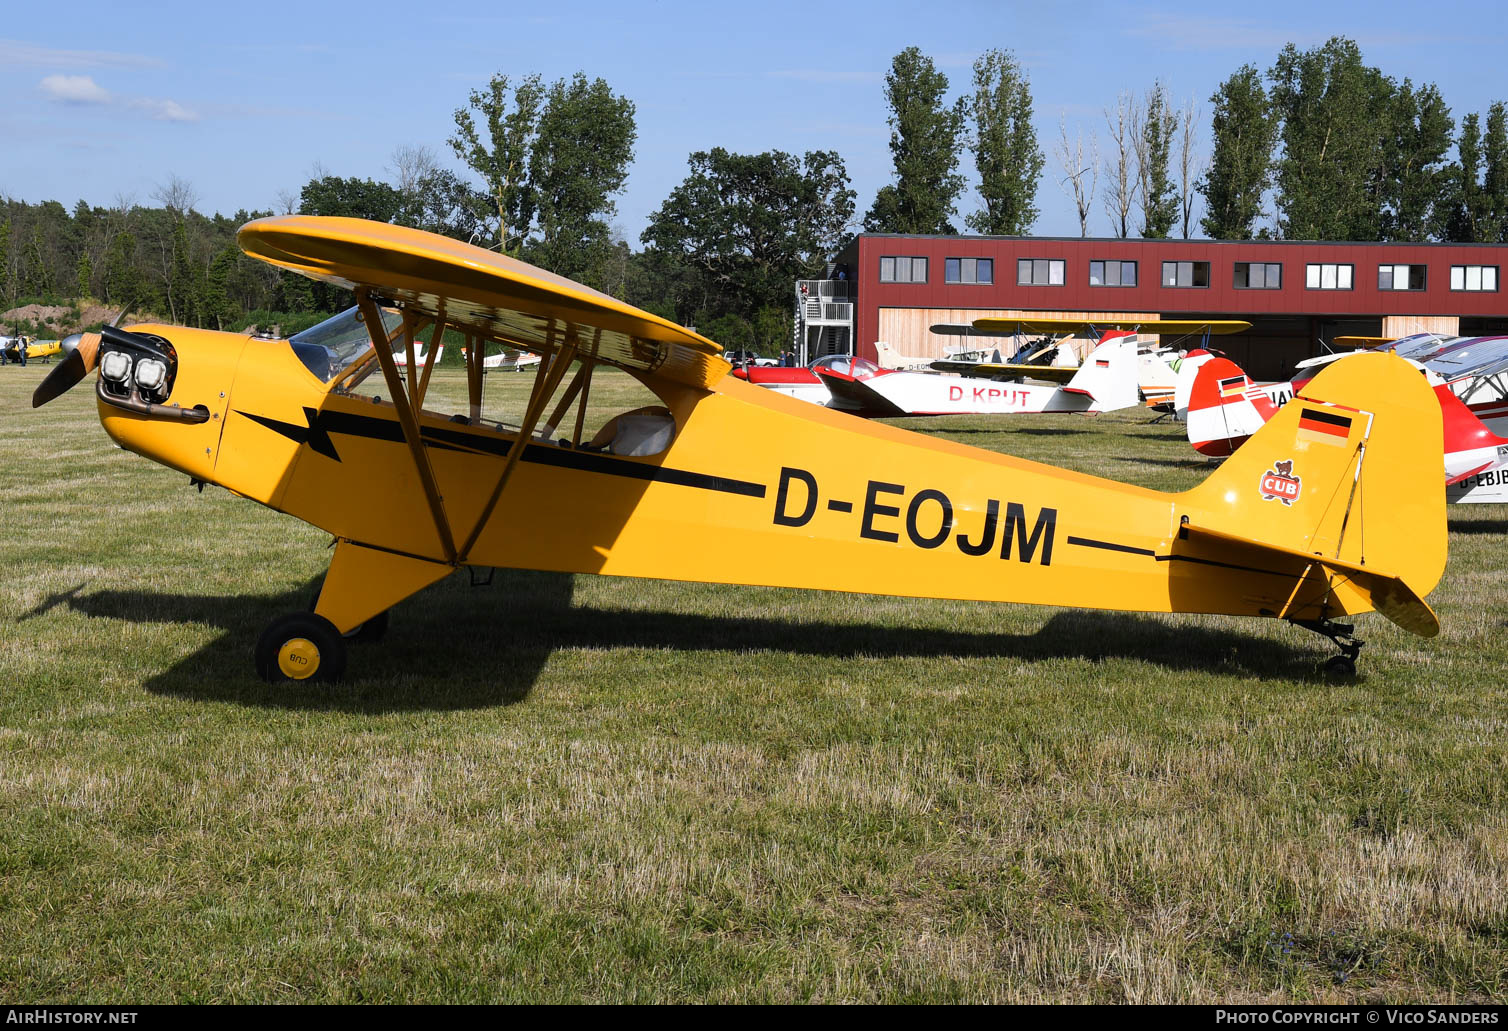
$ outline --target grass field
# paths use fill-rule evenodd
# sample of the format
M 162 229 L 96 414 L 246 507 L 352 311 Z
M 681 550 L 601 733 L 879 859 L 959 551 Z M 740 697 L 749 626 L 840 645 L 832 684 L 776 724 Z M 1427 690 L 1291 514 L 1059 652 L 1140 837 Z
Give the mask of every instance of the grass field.
M 397 607 L 386 643 L 353 649 L 348 683 L 320 690 L 267 687 L 251 673 L 251 647 L 270 618 L 306 604 L 329 556 L 323 533 L 113 448 L 83 387 L 34 413 L 27 398 L 46 366 L 0 372 L 0 1002 L 1043 1001 L 1500 1000 L 1508 998 L 1508 559 L 1504 508 L 1453 508 L 1450 565 L 1432 600 L 1444 632 L 1426 642 L 1366 615 L 1359 678 L 1329 684 L 1317 672 L 1331 645 L 1277 622 L 1133 615 L 499 571 L 488 589 L 457 575 Z M 910 429 L 1165 489 L 1191 486 L 1208 471 L 1173 426 L 1127 416 L 909 420 Z M 517 397 L 527 377 L 491 377 Z M 437 373 L 440 391 L 460 389 L 454 373 Z

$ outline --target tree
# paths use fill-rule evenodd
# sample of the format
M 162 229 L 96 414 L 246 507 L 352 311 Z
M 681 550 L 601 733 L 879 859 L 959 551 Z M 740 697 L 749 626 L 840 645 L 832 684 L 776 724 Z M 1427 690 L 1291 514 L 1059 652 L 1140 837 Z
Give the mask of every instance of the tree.
M 1192 98 L 1179 114 L 1178 157 L 1179 178 L 1178 187 L 1178 212 L 1180 219 L 1182 239 L 1189 239 L 1195 200 L 1196 182 L 1201 166 L 1201 156 L 1198 152 L 1198 130 L 1199 110 L 1196 102 Z
M 15 280 L 11 270 L 11 252 L 12 226 L 11 221 L 8 217 L 0 225 L 0 300 L 6 308 L 10 307 L 15 297 Z
M 1482 156 L 1481 151 L 1480 121 L 1476 112 L 1464 115 L 1457 144 L 1458 161 L 1451 167 L 1451 184 L 1450 209 L 1445 228 L 1445 239 L 1458 242 L 1483 242 L 1480 232 L 1485 212 L 1486 196 L 1481 181 Z
M 107 258 L 105 285 L 106 296 L 104 300 L 109 303 L 140 305 L 144 293 L 142 275 L 136 264 L 137 248 L 135 235 L 129 231 L 123 231 L 113 239 Z
M 498 220 L 496 239 L 503 251 L 515 254 L 533 220 L 534 208 L 528 180 L 530 154 L 544 92 L 540 75 L 525 76 L 514 88 L 506 75 L 496 74 L 490 79 L 487 91 L 471 90 L 468 107 L 455 110 L 456 133 L 448 141 L 456 155 L 481 178 L 493 200 Z M 478 131 L 472 109 L 484 119 L 486 138 Z
M 890 147 L 894 161 L 895 182 L 882 188 L 865 219 L 865 228 L 874 232 L 954 234 L 955 230 L 949 219 L 956 211 L 956 201 L 965 181 L 957 171 L 959 138 L 964 126 L 966 102 L 961 98 L 950 107 L 943 104 L 949 81 L 914 45 L 897 54 L 886 77 L 886 97 L 890 107 Z
M 653 215 L 641 239 L 654 251 L 661 275 L 678 277 L 678 264 L 691 271 L 696 283 L 681 283 L 682 318 L 731 314 L 753 323 L 765 307 L 787 310 L 794 280 L 817 276 L 853 218 L 855 195 L 840 157 L 829 151 L 808 152 L 801 160 L 780 151 L 745 156 L 718 148 L 689 156 L 690 173 Z
M 1168 172 L 1173 140 L 1178 124 L 1177 114 L 1170 108 L 1165 85 L 1159 80 L 1148 92 L 1141 107 L 1133 108 L 1131 134 L 1137 162 L 1137 192 L 1143 217 L 1142 238 L 1165 238 L 1178 217 L 1178 197 Z
M 1055 151 L 1060 168 L 1066 174 L 1058 183 L 1074 200 L 1081 228 L 1081 237 L 1088 237 L 1087 218 L 1097 186 L 1099 167 L 1097 139 L 1091 135 L 1089 158 L 1085 159 L 1083 130 L 1081 126 L 1074 141 L 1070 142 L 1066 130 L 1066 124 L 1060 118 L 1060 138 Z M 1088 187 L 1084 187 L 1083 178 L 1086 173 L 1091 177 Z M 1072 182 L 1071 190 L 1065 185 Z
M 1262 198 L 1271 181 L 1272 150 L 1276 141 L 1278 126 L 1258 70 L 1248 63 L 1228 78 L 1210 98 L 1213 107 L 1211 123 L 1213 146 L 1210 166 L 1197 186 L 1205 201 L 1206 213 L 1199 224 L 1207 236 L 1214 239 L 1242 240 L 1255 237 L 1255 222 L 1262 214 Z
M 1104 196 L 1107 211 L 1112 221 L 1112 231 L 1122 238 L 1129 237 L 1129 219 L 1135 193 L 1132 165 L 1132 155 L 1134 147 L 1131 123 L 1133 104 L 1130 94 L 1123 91 L 1118 96 L 1114 113 L 1107 109 L 1105 114 L 1111 137 L 1112 152 L 1106 161 L 1108 181 Z
M 153 197 L 159 201 L 164 208 L 181 218 L 186 217 L 198 202 L 198 193 L 190 183 L 175 174 L 170 174 L 167 182 L 158 184 L 153 193 Z
M 617 212 L 612 196 L 623 189 L 637 136 L 634 103 L 613 93 L 603 78 L 590 81 L 579 71 L 569 80 L 556 81 L 548 89 L 530 150 L 528 184 L 538 223 L 538 239 L 529 249 L 530 260 L 569 278 L 589 278 L 605 264 L 612 243 L 606 218 Z
M 1505 106 L 1503 102 L 1495 102 L 1489 108 L 1483 147 L 1485 167 L 1483 189 L 1483 215 L 1482 238 L 1488 242 L 1508 242 L 1508 128 L 1505 124 Z
M 1393 92 L 1383 144 L 1378 190 L 1383 203 L 1379 239 L 1422 242 L 1443 235 L 1449 217 L 1451 172 L 1445 158 L 1450 147 L 1454 122 L 1437 89 L 1429 83 L 1416 91 L 1408 78 Z
M 1391 121 L 1392 84 L 1377 69 L 1364 65 L 1356 43 L 1337 36 L 1320 47 L 1300 53 L 1291 43 L 1284 48 L 1271 72 L 1273 105 L 1281 120 L 1282 153 L 1275 164 L 1279 233 L 1287 239 L 1354 240 L 1378 239 L 1382 226 L 1381 174 L 1385 128 Z
M 174 227 L 171 262 L 165 284 L 165 293 L 173 321 L 186 324 L 193 319 L 194 281 L 194 269 L 190 261 L 185 219 L 179 216 Z
M 402 202 L 404 207 L 394 219 L 399 223 L 469 243 L 490 241 L 491 201 L 489 196 L 476 190 L 454 173 L 446 169 L 434 168 L 415 181 Z
M 388 184 L 370 179 L 345 178 L 326 175 L 307 182 L 301 191 L 299 214 L 361 218 L 381 222 L 392 222 L 403 209 L 403 201 L 398 191 Z
M 972 105 L 976 128 L 974 147 L 984 209 L 971 213 L 965 222 L 978 233 L 996 235 L 1026 235 L 1039 213 L 1034 200 L 1044 161 L 1032 123 L 1033 105 L 1030 84 L 1011 53 L 992 48 L 979 57 L 973 67 L 975 90 Z

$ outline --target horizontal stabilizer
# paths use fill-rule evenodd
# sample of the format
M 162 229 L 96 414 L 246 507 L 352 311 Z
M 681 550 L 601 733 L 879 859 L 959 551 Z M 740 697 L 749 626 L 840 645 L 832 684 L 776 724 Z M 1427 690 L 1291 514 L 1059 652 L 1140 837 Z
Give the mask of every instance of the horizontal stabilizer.
M 1403 629 L 1422 637 L 1434 637 L 1439 631 L 1438 619 L 1432 609 L 1403 579 L 1352 562 L 1258 541 L 1220 531 L 1188 525 L 1180 528 L 1179 539 L 1197 548 L 1206 561 L 1225 561 L 1246 567 L 1254 566 L 1292 578 L 1295 587 L 1289 608 L 1294 610 L 1315 603 L 1314 590 L 1327 594 L 1343 583 L 1364 595 L 1375 610 Z

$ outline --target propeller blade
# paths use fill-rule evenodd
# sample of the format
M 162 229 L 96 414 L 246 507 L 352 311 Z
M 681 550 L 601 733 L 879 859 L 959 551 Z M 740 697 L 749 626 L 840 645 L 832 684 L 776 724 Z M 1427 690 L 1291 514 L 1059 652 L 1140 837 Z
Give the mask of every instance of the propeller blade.
M 84 378 L 96 365 L 101 337 L 99 333 L 89 333 L 82 336 L 77 347 L 52 369 L 35 390 L 32 399 L 32 408 L 38 408 L 66 392 Z

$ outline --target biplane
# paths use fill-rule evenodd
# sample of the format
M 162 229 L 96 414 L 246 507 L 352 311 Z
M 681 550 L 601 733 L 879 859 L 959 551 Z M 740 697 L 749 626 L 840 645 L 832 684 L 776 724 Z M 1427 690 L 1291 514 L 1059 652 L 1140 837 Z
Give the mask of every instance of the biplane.
M 1211 457 L 1230 455 L 1285 404 L 1304 393 L 1314 377 L 1306 376 L 1282 383 L 1255 383 L 1236 364 L 1224 357 L 1215 357 L 1199 368 L 1190 395 L 1187 422 L 1188 439 L 1197 451 Z M 1420 371 L 1433 390 L 1442 415 L 1443 468 L 1449 503 L 1497 503 L 1508 499 L 1504 473 L 1508 471 L 1508 439 L 1501 438 L 1470 410 L 1439 375 L 1411 360 L 1403 359 Z
M 731 377 L 718 345 L 683 327 L 511 258 L 405 227 L 331 217 L 277 216 L 245 224 L 237 238 L 248 255 L 355 293 L 356 307 L 286 341 L 146 324 L 91 335 L 38 386 L 32 404 L 40 406 L 95 372 L 96 407 L 107 435 L 127 450 L 322 528 L 334 537 L 334 553 L 313 609 L 278 616 L 258 638 L 254 667 L 269 681 L 337 680 L 347 667 L 346 634 L 384 623 L 389 608 L 462 567 L 478 566 L 1151 612 L 1215 613 L 1282 619 L 1325 635 L 1341 648 L 1329 667 L 1352 671 L 1360 644 L 1344 616 L 1375 610 L 1414 634 L 1434 635 L 1439 623 L 1423 597 L 1443 574 L 1447 545 L 1441 482 L 1440 408 L 1417 372 L 1393 355 L 1364 355 L 1322 374 L 1200 486 L 1168 494 L 955 444 L 796 401 Z M 449 330 L 467 338 L 467 411 L 448 414 L 425 407 L 433 365 L 402 380 L 394 356 Z M 520 348 L 543 356 L 516 422 L 484 419 L 482 363 L 487 347 Z M 595 371 L 625 370 L 661 402 L 625 413 L 588 439 L 582 426 Z M 1335 430 L 1317 443 L 1302 428 L 1317 411 Z
M 975 320 L 971 328 L 979 334 L 1009 335 L 1019 340 L 1024 334 L 1049 335 L 1048 343 L 1031 353 L 1004 363 L 996 360 L 967 362 L 951 359 L 932 362 L 932 369 L 971 376 L 1007 380 L 1030 378 L 1062 383 L 1071 378 L 1079 363 L 1065 359 L 1062 337 L 1086 332 L 1099 343 L 1117 336 L 1135 335 L 1138 341 L 1137 385 L 1146 404 L 1155 407 L 1171 403 L 1178 373 L 1175 364 L 1181 353 L 1161 340 L 1163 335 L 1199 336 L 1197 347 L 1206 347 L 1210 336 L 1238 333 L 1251 328 L 1248 322 L 1233 320 L 1089 320 L 1050 318 L 1019 319 L 1011 318 L 983 318 Z M 1158 337 L 1156 343 L 1144 338 L 1153 335 Z M 1053 355 L 1050 361 L 1035 360 Z

